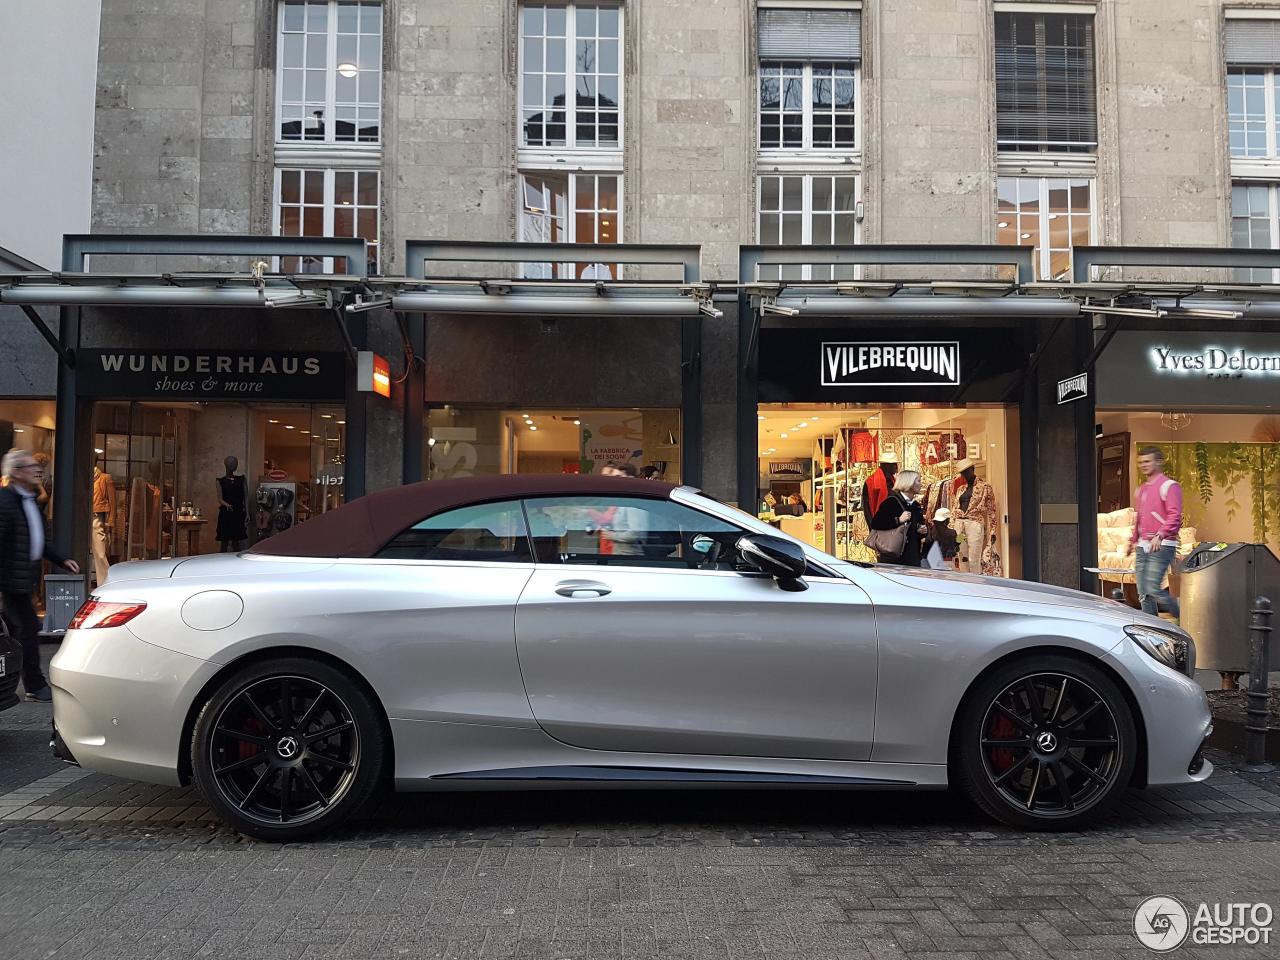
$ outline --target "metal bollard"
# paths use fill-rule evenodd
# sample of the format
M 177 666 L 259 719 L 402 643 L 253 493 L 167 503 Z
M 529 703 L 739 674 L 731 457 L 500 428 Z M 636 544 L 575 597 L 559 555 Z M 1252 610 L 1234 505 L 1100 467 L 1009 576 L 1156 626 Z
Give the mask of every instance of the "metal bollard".
M 1268 676 L 1269 672 L 1268 655 L 1269 636 L 1272 630 L 1270 623 L 1272 612 L 1270 599 L 1264 597 L 1256 597 L 1251 615 L 1250 634 L 1250 680 L 1247 698 L 1246 727 L 1246 769 L 1255 772 L 1265 772 L 1273 769 L 1266 760 L 1269 702 Z

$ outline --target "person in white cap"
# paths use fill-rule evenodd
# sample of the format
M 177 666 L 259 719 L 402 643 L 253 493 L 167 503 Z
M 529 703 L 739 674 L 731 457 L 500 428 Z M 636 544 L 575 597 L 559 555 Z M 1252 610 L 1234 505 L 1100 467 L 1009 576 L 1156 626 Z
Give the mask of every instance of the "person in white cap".
M 898 469 L 898 461 L 894 448 L 890 446 L 881 452 L 879 466 L 867 478 L 863 485 L 861 506 L 869 528 L 872 519 L 881 505 L 888 497 L 893 488 L 895 476 Z
M 931 528 L 931 540 L 938 548 L 938 558 L 943 561 L 942 569 L 953 569 L 953 562 L 959 552 L 959 546 L 957 534 L 950 526 L 951 512 L 948 508 L 940 508 L 933 514 Z

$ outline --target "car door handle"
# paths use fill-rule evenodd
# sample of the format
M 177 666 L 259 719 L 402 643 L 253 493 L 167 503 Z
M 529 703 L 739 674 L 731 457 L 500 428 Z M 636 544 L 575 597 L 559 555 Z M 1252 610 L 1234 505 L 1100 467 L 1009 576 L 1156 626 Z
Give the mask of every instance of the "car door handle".
M 602 583 L 588 580 L 571 580 L 558 583 L 555 589 L 557 595 L 575 599 L 593 597 L 602 597 L 611 593 L 611 588 Z

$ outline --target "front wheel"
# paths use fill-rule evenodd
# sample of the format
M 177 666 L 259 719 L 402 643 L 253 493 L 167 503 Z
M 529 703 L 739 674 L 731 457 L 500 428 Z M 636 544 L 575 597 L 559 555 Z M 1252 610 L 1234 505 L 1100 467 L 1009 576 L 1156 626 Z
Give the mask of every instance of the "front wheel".
M 228 678 L 204 705 L 194 726 L 191 749 L 194 782 L 209 806 L 238 831 L 264 840 L 289 841 L 312 837 L 337 827 L 361 806 L 381 780 L 387 742 L 378 710 L 365 690 L 342 671 L 322 662 L 290 657 L 266 661 L 245 667 Z
M 979 681 L 961 709 L 953 768 L 961 787 L 983 811 L 1008 824 L 1022 829 L 1067 830 L 1092 819 L 1116 801 L 1131 780 L 1137 753 L 1137 733 L 1130 707 L 1114 680 L 1098 666 L 1061 655 L 1024 658 L 1004 665 Z

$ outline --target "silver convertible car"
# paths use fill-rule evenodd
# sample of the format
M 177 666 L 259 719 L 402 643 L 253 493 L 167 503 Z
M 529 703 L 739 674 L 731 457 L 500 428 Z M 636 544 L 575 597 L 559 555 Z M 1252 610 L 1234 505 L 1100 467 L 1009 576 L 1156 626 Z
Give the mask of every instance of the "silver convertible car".
M 1101 811 L 1128 787 L 1201 781 L 1213 770 L 1200 751 L 1211 726 L 1205 695 L 1195 681 L 1193 640 L 1167 623 L 1078 591 L 1010 580 L 838 561 L 690 488 L 612 477 L 524 476 L 435 481 L 375 493 L 267 540 L 244 553 L 121 564 L 78 612 L 52 664 L 56 755 L 92 770 L 164 784 L 194 783 L 213 810 L 244 834 L 281 841 L 311 836 L 340 824 L 385 782 L 402 791 L 521 789 L 537 786 L 960 788 L 989 815 L 1021 828 L 1073 828 Z

